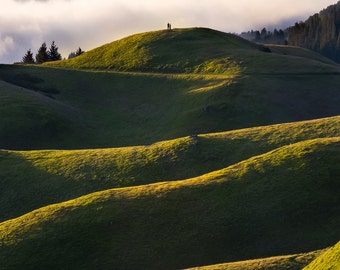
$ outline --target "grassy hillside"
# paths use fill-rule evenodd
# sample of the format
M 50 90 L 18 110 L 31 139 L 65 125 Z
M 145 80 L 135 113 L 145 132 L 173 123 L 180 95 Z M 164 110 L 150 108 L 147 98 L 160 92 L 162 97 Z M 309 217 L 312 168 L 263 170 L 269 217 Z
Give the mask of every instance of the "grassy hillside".
M 234 269 L 240 267 L 247 269 L 301 269 L 320 254 L 316 250 L 334 245 L 340 238 L 339 224 L 340 134 L 340 70 L 338 65 L 310 51 L 290 46 L 256 45 L 233 35 L 205 28 L 192 28 L 141 33 L 101 46 L 73 59 L 38 65 L 0 65 L 0 269 L 177 269 L 210 265 L 207 269 Z M 336 265 L 338 253 L 337 245 L 313 261 L 308 269 Z
M 64 149 L 97 148 L 149 144 L 159 141 L 195 134 L 217 132 L 277 123 L 305 120 L 336 115 L 340 114 L 339 76 L 332 71 L 313 74 L 251 74 L 235 77 L 227 77 L 216 75 L 168 75 L 75 71 L 34 67 L 2 66 L 0 70 L 0 77 L 8 79 L 8 74 L 26 74 L 42 80 L 32 86 L 28 81 L 23 80 L 20 84 L 24 84 L 24 91 L 20 91 L 14 81 L 0 84 L 0 93 L 8 98 L 1 101 L 0 127 L 3 131 L 1 135 L 0 148 L 11 149 L 42 149 L 51 148 Z M 18 104 L 16 96 L 25 94 L 35 96 L 35 103 L 27 102 Z M 43 89 L 52 89 L 59 93 L 45 95 Z M 14 119 L 9 122 L 6 112 L 10 112 Z M 18 89 L 17 93 L 8 89 Z M 42 90 L 32 91 L 37 87 Z M 54 104 L 55 109 L 47 104 Z M 35 113 L 26 114 L 27 110 Z M 60 125 L 69 128 L 59 128 Z M 19 99 L 24 101 L 26 96 Z M 35 138 L 38 133 L 40 139 Z
M 338 242 L 338 243 L 328 250 L 319 256 L 311 263 L 306 267 L 302 270 L 320 270 L 324 269 L 333 270 L 340 269 L 340 242 Z
M 81 125 L 79 121 L 79 113 L 75 108 L 41 94 L 23 88 L 0 80 L 0 147 L 13 148 L 33 148 L 37 145 L 48 148 L 52 144 L 56 144 L 60 140 L 66 141 L 68 136 L 72 136 L 76 128 Z
M 110 188 L 133 186 L 157 182 L 190 178 L 223 168 L 249 158 L 269 151 L 282 146 L 310 139 L 340 136 L 340 116 L 316 120 L 268 126 L 210 134 L 202 134 L 195 137 L 185 137 L 169 141 L 165 141 L 146 146 L 139 146 L 119 148 L 79 150 L 10 151 L 6 150 L 0 150 L 0 221 L 13 218 L 35 209 L 52 203 L 56 203 L 75 198 L 85 194 Z
M 188 28 L 184 29 L 174 29 L 170 31 L 165 30 L 136 34 L 91 50 L 78 57 L 69 60 L 46 63 L 44 65 L 76 69 L 100 69 L 122 71 L 128 71 L 172 73 L 210 73 L 239 74 L 240 72 L 283 71 L 287 72 L 287 66 L 290 72 L 308 71 L 315 72 L 319 71 L 326 67 L 330 69 L 336 63 L 311 51 L 290 46 L 281 49 L 277 46 L 266 47 L 252 43 L 235 35 L 206 28 Z
M 46 63 L 46 65 L 70 68 L 83 69 L 110 69 L 122 71 L 144 71 L 176 73 L 211 72 L 222 72 L 239 73 L 239 64 L 226 56 L 228 56 L 227 50 L 243 49 L 258 50 L 258 46 L 253 44 L 234 35 L 228 34 L 205 28 L 191 28 L 189 29 L 175 29 L 171 31 L 164 30 L 137 34 L 113 42 L 94 49 L 80 56 L 70 60 L 50 63 Z
M 8 97 L 1 103 L 3 112 L 8 112 L 16 118 L 8 122 L 7 113 L 0 113 L 1 148 L 10 149 L 43 149 L 50 148 L 65 149 L 100 148 L 149 144 L 159 141 L 197 134 L 224 131 L 270 124 L 305 120 L 340 115 L 340 87 L 339 66 L 309 51 L 291 47 L 268 47 L 269 52 L 264 48 L 241 39 L 237 36 L 203 28 L 191 28 L 168 31 L 160 31 L 138 34 L 101 46 L 73 59 L 57 62 L 47 63 L 43 67 L 33 66 L 0 66 L 0 95 Z M 28 93 L 35 96 L 35 103 L 25 101 L 25 110 L 20 100 L 27 100 L 27 97 L 16 97 Z M 8 91 L 19 87 L 26 91 Z
M 246 270 L 300 270 L 325 251 L 326 250 L 319 250 L 317 251 L 299 254 L 280 256 L 250 260 L 220 264 L 213 265 L 200 267 L 190 268 L 190 270 L 241 270 L 239 269 Z
M 225 169 L 195 178 L 182 181 L 166 182 L 143 186 L 115 189 L 95 193 L 70 201 L 41 208 L 18 218 L 6 221 L 0 224 L 0 263 L 3 269 L 94 269 L 176 269 L 244 259 L 302 252 L 328 246 L 339 239 L 339 186 L 340 138 L 329 138 L 302 142 L 281 148 L 234 165 Z

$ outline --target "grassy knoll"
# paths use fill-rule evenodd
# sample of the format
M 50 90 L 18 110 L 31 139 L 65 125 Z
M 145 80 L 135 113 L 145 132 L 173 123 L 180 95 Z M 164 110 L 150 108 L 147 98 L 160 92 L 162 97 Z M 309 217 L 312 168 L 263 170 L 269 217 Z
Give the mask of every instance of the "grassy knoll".
M 310 139 L 340 136 L 340 117 L 332 117 L 324 119 L 259 127 L 212 134 L 201 134 L 196 137 L 185 137 L 168 141 L 159 142 L 148 146 L 138 146 L 119 148 L 75 150 L 0 151 L 0 221 L 12 218 L 46 205 L 78 197 L 85 194 L 110 188 L 133 186 L 158 182 L 190 178 L 223 168 L 249 158 L 269 151 L 282 146 Z
M 327 138 L 307 141 L 283 147 L 262 155 L 256 156 L 227 168 L 187 180 L 108 190 L 87 195 L 74 200 L 48 206 L 0 224 L 0 264 L 3 269 L 66 269 L 174 269 L 283 254 L 293 254 L 321 248 L 330 245 L 339 239 L 339 186 L 340 138 Z
M 238 74 L 243 71 L 250 72 L 273 72 L 288 71 L 294 73 L 304 71 L 319 72 L 329 68 L 338 73 L 335 63 L 311 51 L 293 47 L 282 47 L 270 45 L 268 48 L 261 45 L 254 44 L 235 35 L 205 28 L 186 28 L 169 31 L 164 30 L 137 34 L 104 45 L 89 51 L 78 57 L 69 60 L 45 63 L 46 66 L 52 66 L 76 69 L 98 69 L 105 70 L 174 73 L 197 73 Z
M 258 46 L 236 36 L 205 28 L 189 28 L 187 29 L 175 29 L 171 31 L 159 31 L 136 34 L 94 49 L 76 58 L 65 61 L 47 63 L 44 65 L 78 69 L 108 69 L 122 71 L 144 71 L 178 73 L 192 73 L 196 72 L 221 73 L 221 72 L 238 73 L 240 68 L 237 62 L 228 56 L 227 50 L 244 49 L 257 50 Z
M 213 265 L 200 267 L 190 268 L 190 270 L 241 270 L 239 269 L 246 270 L 300 270 L 307 265 L 326 250 L 319 250 L 315 251 L 306 253 L 290 255 L 270 257 L 271 258 L 266 258 L 250 260 L 220 264 Z
M 332 270 L 340 269 L 340 242 L 338 242 L 338 243 L 322 254 L 316 258 L 316 259 L 303 269 L 304 270 L 321 270 L 325 269 Z

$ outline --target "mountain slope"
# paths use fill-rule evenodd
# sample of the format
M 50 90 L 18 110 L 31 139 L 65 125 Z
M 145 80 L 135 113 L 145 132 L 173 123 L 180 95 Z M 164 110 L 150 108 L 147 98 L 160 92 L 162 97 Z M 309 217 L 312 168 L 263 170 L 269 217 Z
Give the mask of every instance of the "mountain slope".
M 156 143 L 149 146 L 140 146 L 106 149 L 71 150 L 13 151 L 0 150 L 0 221 L 15 217 L 43 206 L 75 198 L 85 194 L 110 188 L 133 186 L 171 180 L 186 179 L 217 170 L 282 146 L 310 139 L 340 136 L 340 116 L 325 119 L 260 127 L 213 134 L 204 134 Z
M 276 254 L 301 252 L 327 246 L 339 238 L 339 186 L 340 138 L 330 138 L 304 142 L 284 147 L 260 156 L 255 157 L 225 169 L 185 181 L 167 182 L 143 186 L 109 190 L 92 194 L 70 201 L 41 208 L 18 218 L 6 221 L 0 224 L 0 263 L 4 269 L 22 268 L 29 269 L 80 269 L 127 269 L 173 269 L 249 258 L 269 256 Z

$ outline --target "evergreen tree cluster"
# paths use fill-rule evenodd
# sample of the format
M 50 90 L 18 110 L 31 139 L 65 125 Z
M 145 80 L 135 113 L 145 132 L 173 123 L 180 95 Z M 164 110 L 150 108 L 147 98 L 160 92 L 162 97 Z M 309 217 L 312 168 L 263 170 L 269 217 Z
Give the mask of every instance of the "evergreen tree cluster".
M 311 16 L 304 22 L 296 22 L 295 25 L 283 30 L 279 30 L 275 29 L 273 32 L 267 31 L 265 27 L 260 31 L 254 31 L 242 32 L 240 35 L 241 37 L 254 42 L 259 43 L 283 44 L 303 47 L 317 52 L 339 63 L 340 63 L 340 0 L 338 3 L 330 6 L 318 13 Z
M 277 30 L 276 28 L 272 33 L 271 31 L 267 31 L 264 27 L 261 31 L 257 30 L 256 31 L 252 30 L 247 32 L 243 32 L 239 35 L 243 38 L 249 40 L 253 42 L 264 44 L 287 44 L 287 32 L 281 29 Z
M 30 48 L 22 58 L 22 63 L 27 64 L 41 64 L 45 62 L 52 61 L 57 61 L 62 59 L 61 55 L 58 51 L 58 47 L 56 46 L 55 41 L 52 41 L 50 48 L 48 49 L 46 44 L 45 42 L 41 45 L 36 54 L 34 60 L 33 54 Z M 75 57 L 85 52 L 80 49 L 80 46 L 77 51 L 73 53 L 72 52 L 69 56 L 70 59 L 70 55 L 73 54 L 75 55 L 72 57 Z
M 303 47 L 317 52 L 331 59 L 336 62 L 340 63 L 340 0 L 338 3 L 330 6 L 318 13 L 311 16 L 304 22 L 296 22 L 295 25 L 283 30 L 278 30 L 276 28 L 273 32 L 267 31 L 265 27 L 260 31 L 254 31 L 242 32 L 240 35 L 241 37 L 254 42 L 259 43 L 283 44 Z
M 289 37 L 288 41 L 290 45 L 301 46 L 313 50 L 322 54 L 325 56 L 330 58 L 337 62 L 340 62 L 340 1 L 337 4 L 330 6 L 319 13 L 315 14 L 311 16 L 304 22 L 295 23 L 295 25 L 287 29 Z
M 75 52 L 71 52 L 68 57 L 68 59 L 70 59 L 78 56 L 84 53 L 84 51 L 81 51 L 83 50 L 79 47 Z

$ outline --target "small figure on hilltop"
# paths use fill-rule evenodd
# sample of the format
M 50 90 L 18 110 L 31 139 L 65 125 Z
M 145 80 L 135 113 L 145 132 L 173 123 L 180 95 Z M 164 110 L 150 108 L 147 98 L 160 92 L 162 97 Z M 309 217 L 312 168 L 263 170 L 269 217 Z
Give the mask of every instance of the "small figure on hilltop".
M 169 22 L 167 25 L 167 30 L 171 30 L 171 24 Z

